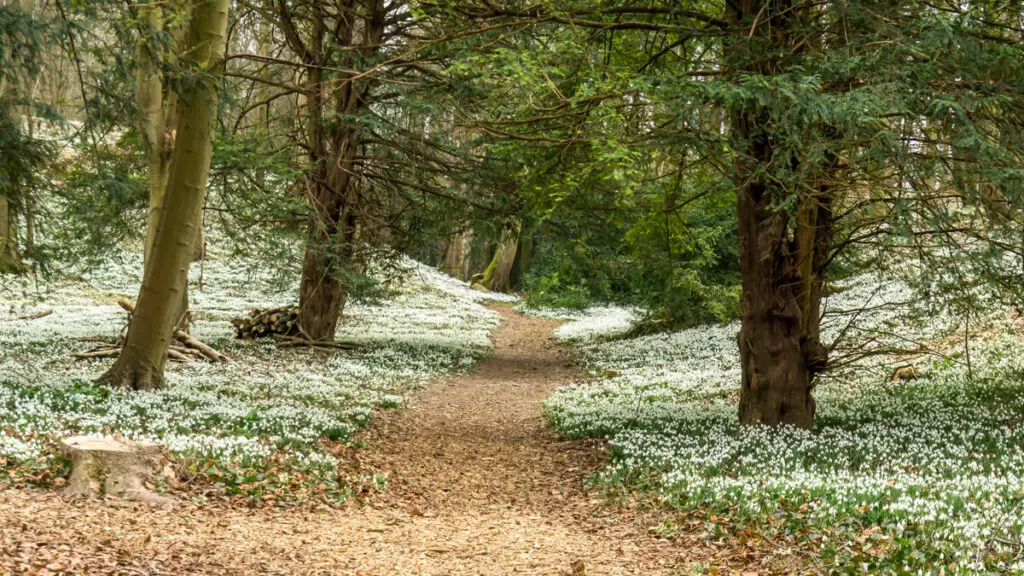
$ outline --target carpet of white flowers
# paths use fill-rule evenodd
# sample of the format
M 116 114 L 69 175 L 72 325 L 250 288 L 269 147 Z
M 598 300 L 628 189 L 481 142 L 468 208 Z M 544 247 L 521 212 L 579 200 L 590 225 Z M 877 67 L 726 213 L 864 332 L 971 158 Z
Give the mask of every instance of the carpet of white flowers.
M 595 306 L 580 310 L 561 308 L 535 308 L 520 304 L 515 307 L 516 311 L 533 316 L 567 321 L 554 330 L 554 337 L 559 341 L 573 343 L 592 342 L 599 339 L 605 340 L 624 335 L 642 318 L 642 310 L 610 304 Z
M 351 303 L 347 308 L 337 338 L 361 342 L 360 350 L 329 354 L 299 350 L 276 351 L 272 343 L 235 341 L 229 320 L 253 308 L 293 304 L 297 293 L 295 281 L 279 282 L 274 275 L 223 259 L 202 264 L 202 287 L 198 286 L 199 268 L 193 267 L 191 294 L 195 336 L 232 357 L 234 363 L 168 363 L 167 386 L 157 391 L 133 392 L 97 386 L 95 380 L 113 360 L 74 360 L 70 355 L 91 346 L 79 338 L 116 338 L 126 322 L 125 313 L 115 304 L 118 297 L 136 298 L 142 261 L 136 254 L 127 254 L 82 278 L 38 286 L 31 278 L 2 277 L 0 288 L 0 478 L 46 482 L 60 477 L 59 438 L 77 434 L 104 435 L 164 442 L 188 474 L 202 477 L 208 484 L 229 493 L 286 498 L 300 486 L 338 497 L 349 483 L 338 473 L 338 444 L 324 440 L 344 442 L 370 419 L 374 408 L 399 406 L 406 392 L 425 383 L 431 377 L 468 368 L 491 349 L 488 335 L 500 318 L 480 302 L 501 297 L 472 291 L 467 285 L 411 260 L 404 261 L 404 281 L 391 286 L 394 296 L 374 305 Z M 35 319 L 18 318 L 47 309 L 53 314 Z
M 699 327 L 672 333 L 609 341 L 593 335 L 583 340 L 582 351 L 597 381 L 560 388 L 544 405 L 547 417 L 560 432 L 571 437 L 608 437 L 613 461 L 593 479 L 611 486 L 639 487 L 667 506 L 702 514 L 711 537 L 728 539 L 753 533 L 764 542 L 779 538 L 810 552 L 819 570 L 849 573 L 942 574 L 1022 573 L 1021 548 L 1024 513 L 1024 349 L 1010 321 L 991 321 L 985 334 L 970 341 L 970 370 L 963 349 L 950 343 L 943 354 L 914 360 L 921 377 L 912 380 L 889 381 L 894 364 L 860 361 L 859 368 L 822 382 L 816 390 L 817 416 L 815 429 L 738 427 L 737 407 L 739 374 L 736 324 Z M 830 340 L 842 333 L 879 345 L 885 342 L 956 341 L 951 332 L 956 320 L 934 312 L 918 322 L 906 321 L 911 292 L 902 284 L 865 277 L 852 281 L 828 300 L 825 333 Z

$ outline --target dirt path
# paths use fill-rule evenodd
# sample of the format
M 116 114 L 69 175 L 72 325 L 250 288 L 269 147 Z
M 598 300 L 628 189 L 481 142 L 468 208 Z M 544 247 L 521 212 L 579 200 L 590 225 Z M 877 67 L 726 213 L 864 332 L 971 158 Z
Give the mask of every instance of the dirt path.
M 418 394 L 409 410 L 386 414 L 363 435 L 372 448 L 359 454 L 361 466 L 389 473 L 389 491 L 366 506 L 323 512 L 261 511 L 219 507 L 152 509 L 135 504 L 117 508 L 101 503 L 63 503 L 57 495 L 7 490 L 0 493 L 0 574 L 21 574 L 23 570 L 11 570 L 21 557 L 50 568 L 34 572 L 41 576 L 76 568 L 90 574 L 268 574 L 409 575 L 571 575 L 680 574 L 680 549 L 648 534 L 644 520 L 605 506 L 583 491 L 583 478 L 600 463 L 595 446 L 560 440 L 545 426 L 540 404 L 556 386 L 569 380 L 576 370 L 565 350 L 549 339 L 556 322 L 525 317 L 502 309 L 503 325 L 494 333 L 495 355 L 468 373 L 431 386 Z

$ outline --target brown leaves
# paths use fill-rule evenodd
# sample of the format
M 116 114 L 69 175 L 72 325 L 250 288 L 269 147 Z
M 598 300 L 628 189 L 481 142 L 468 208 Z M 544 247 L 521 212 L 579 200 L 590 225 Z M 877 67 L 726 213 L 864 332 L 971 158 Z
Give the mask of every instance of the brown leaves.
M 363 438 L 373 449 L 361 451 L 339 445 L 332 452 L 342 457 L 340 475 L 365 479 L 350 490 L 366 497 L 361 503 L 338 508 L 323 506 L 324 481 L 292 474 L 283 482 L 284 463 L 271 463 L 261 481 L 220 461 L 177 461 L 178 471 L 163 469 L 159 477 L 173 491 L 175 478 L 182 482 L 182 507 L 170 510 L 112 502 L 65 503 L 53 493 L 0 491 L 0 574 L 48 571 L 47 564 L 60 563 L 68 574 L 175 576 L 222 574 L 354 574 L 365 576 L 396 574 L 615 574 L 669 575 L 683 573 L 691 561 L 702 562 L 717 554 L 727 558 L 721 566 L 757 567 L 757 556 L 707 545 L 691 536 L 701 528 L 687 519 L 673 539 L 658 539 L 644 528 L 664 521 L 663 513 L 647 505 L 625 508 L 583 490 L 585 476 L 607 456 L 600 442 L 567 442 L 553 434 L 540 416 L 541 403 L 556 385 L 575 376 L 563 367 L 560 349 L 548 347 L 545 338 L 555 323 L 521 317 L 505 310 L 507 324 L 495 334 L 496 356 L 448 385 L 436 384 L 425 390 L 408 411 L 390 413 L 379 419 Z M 223 486 L 240 478 L 234 488 L 250 490 L 244 498 L 225 499 Z M 376 492 L 376 473 L 387 473 L 388 492 Z M 716 574 L 737 574 L 736 569 L 716 568 Z M 19 551 L 20 543 L 31 543 L 34 547 Z M 203 503 L 188 509 L 189 499 Z

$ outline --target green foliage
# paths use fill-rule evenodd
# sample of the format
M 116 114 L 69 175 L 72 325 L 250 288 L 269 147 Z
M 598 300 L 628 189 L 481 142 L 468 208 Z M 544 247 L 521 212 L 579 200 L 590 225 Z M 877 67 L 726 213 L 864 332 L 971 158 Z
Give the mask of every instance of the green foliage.
M 91 268 L 109 259 L 109 254 L 127 241 L 140 241 L 145 226 L 146 208 L 148 204 L 148 187 L 144 161 L 137 143 L 130 138 L 124 138 L 115 145 L 102 147 L 80 142 L 73 159 L 57 164 L 53 173 L 62 184 L 53 188 L 54 201 L 49 208 L 53 216 L 46 235 L 47 241 L 45 248 L 49 257 L 66 268 Z
M 46 178 L 38 178 L 37 174 L 53 156 L 55 147 L 33 133 L 33 116 L 56 121 L 56 115 L 50 108 L 34 100 L 31 86 L 40 69 L 44 47 L 49 39 L 49 28 L 46 22 L 36 15 L 25 13 L 15 4 L 0 6 L 0 195 L 5 201 L 9 238 L 4 238 L 0 250 L 7 252 L 7 244 L 13 244 L 14 258 L 3 258 L 0 262 L 0 274 L 11 272 L 17 273 L 26 270 L 22 257 L 26 257 L 38 266 L 43 252 L 34 242 L 34 229 L 27 230 L 23 239 L 19 229 L 21 220 L 28 221 L 27 216 L 33 209 L 40 185 L 46 183 Z
M 25 74 L 34 75 L 39 71 L 43 48 L 46 42 L 47 27 L 41 19 L 33 15 L 24 13 L 16 3 L 0 5 L 0 83 L 8 86 L 23 80 Z
M 515 212 L 534 242 L 536 255 L 522 282 L 532 304 L 579 308 L 599 300 L 637 304 L 670 324 L 731 320 L 738 312 L 737 238 L 732 189 L 711 165 L 692 155 L 692 141 L 687 135 L 651 133 L 651 124 L 710 121 L 708 111 L 690 107 L 673 110 L 643 92 L 660 97 L 666 70 L 637 74 L 630 71 L 642 67 L 652 49 L 639 34 L 612 35 L 598 42 L 590 30 L 538 24 L 529 34 L 511 35 L 502 31 L 473 37 L 457 47 L 449 69 L 463 92 L 463 109 L 479 113 L 471 122 L 485 134 L 479 140 L 498 176 L 492 181 L 505 182 L 513 195 Z

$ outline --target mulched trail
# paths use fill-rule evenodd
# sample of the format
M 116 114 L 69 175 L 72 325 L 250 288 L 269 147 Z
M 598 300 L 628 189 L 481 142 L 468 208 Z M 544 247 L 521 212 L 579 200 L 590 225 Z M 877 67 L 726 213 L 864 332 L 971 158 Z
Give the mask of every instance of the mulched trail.
M 388 473 L 388 492 L 342 509 L 256 510 L 225 504 L 155 508 L 139 504 L 103 502 L 64 502 L 58 494 L 18 490 L 0 491 L 0 574 L 52 575 L 66 573 L 136 575 L 235 574 L 446 575 L 680 575 L 693 559 L 681 544 L 659 539 L 647 529 L 655 520 L 638 510 L 608 506 L 601 494 L 585 492 L 584 480 L 605 458 L 600 443 L 563 441 L 545 425 L 540 404 L 555 388 L 579 375 L 569 350 L 550 339 L 556 321 L 525 317 L 500 307 L 503 323 L 494 333 L 495 354 L 468 373 L 432 384 L 413 397 L 410 409 L 383 413 L 361 437 L 370 447 L 355 454 L 352 466 Z

